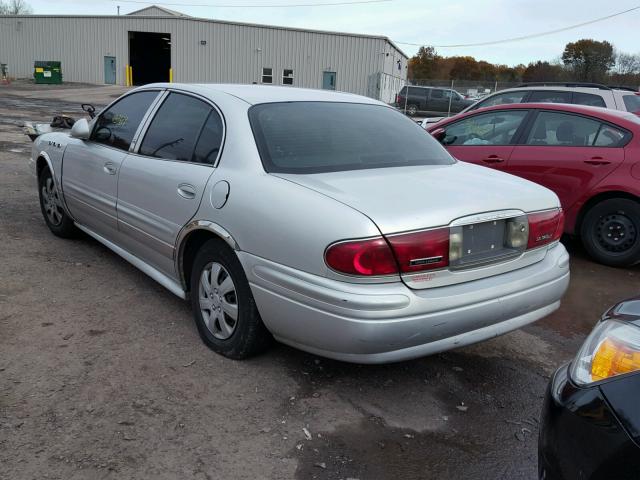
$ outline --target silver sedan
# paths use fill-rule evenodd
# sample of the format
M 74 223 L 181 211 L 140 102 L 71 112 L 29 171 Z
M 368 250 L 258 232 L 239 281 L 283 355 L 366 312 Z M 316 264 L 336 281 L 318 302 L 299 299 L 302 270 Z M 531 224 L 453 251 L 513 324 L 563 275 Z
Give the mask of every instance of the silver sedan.
M 323 356 L 352 362 L 383 363 L 418 357 L 484 340 L 534 322 L 557 309 L 569 281 L 568 255 L 559 241 L 564 219 L 556 194 L 536 184 L 490 169 L 456 161 L 419 126 L 386 104 L 352 94 L 268 86 L 152 84 L 129 92 L 104 109 L 93 121 L 77 120 L 70 133 L 48 133 L 36 139 L 32 154 L 44 219 L 54 235 L 69 237 L 83 230 L 179 296 L 190 301 L 202 341 L 217 352 L 237 360 L 262 351 L 272 339 Z

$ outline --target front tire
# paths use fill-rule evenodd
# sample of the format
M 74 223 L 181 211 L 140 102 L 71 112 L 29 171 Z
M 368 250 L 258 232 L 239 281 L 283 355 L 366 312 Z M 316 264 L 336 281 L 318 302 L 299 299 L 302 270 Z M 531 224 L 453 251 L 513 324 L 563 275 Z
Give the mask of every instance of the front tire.
M 584 247 L 591 257 L 600 263 L 614 267 L 624 267 L 633 265 L 640 262 L 640 203 L 633 200 L 621 198 L 615 198 L 599 202 L 587 212 L 581 227 L 581 236 Z
M 270 343 L 271 336 L 261 319 L 242 266 L 233 251 L 221 240 L 213 239 L 206 242 L 200 249 L 195 257 L 191 275 L 191 300 L 194 317 L 199 333 L 204 343 L 215 352 L 232 359 L 243 359 L 264 351 Z
M 78 231 L 74 224 L 73 220 L 67 215 L 62 204 L 62 200 L 56 187 L 50 170 L 46 167 L 40 175 L 38 180 L 39 190 L 39 200 L 42 214 L 48 227 L 54 235 L 63 238 L 72 238 L 77 236 Z

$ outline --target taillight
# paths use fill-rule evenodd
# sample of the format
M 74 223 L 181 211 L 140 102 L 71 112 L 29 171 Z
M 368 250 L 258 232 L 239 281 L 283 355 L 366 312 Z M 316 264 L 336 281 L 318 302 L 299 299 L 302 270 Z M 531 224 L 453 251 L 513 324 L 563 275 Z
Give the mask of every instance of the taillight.
M 363 276 L 376 276 L 394 274 L 398 274 L 398 269 L 396 261 L 387 242 L 381 237 L 376 237 L 371 239 L 347 241 L 336 243 L 329 246 L 325 252 L 325 260 L 328 266 L 334 270 L 345 274 Z
M 529 228 L 529 233 L 527 249 L 536 248 L 553 242 L 560 239 L 564 229 L 564 214 L 561 208 L 557 210 L 549 211 L 528 214 Z
M 449 265 L 449 247 L 450 231 L 448 227 L 411 233 L 392 235 L 387 237 L 395 255 L 402 273 L 407 273 L 442 268 Z

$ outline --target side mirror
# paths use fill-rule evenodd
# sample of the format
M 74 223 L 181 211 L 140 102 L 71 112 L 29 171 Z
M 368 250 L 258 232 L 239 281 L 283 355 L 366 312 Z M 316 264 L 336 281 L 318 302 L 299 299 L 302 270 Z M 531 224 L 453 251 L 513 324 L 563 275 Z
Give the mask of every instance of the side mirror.
M 442 142 L 446 136 L 446 132 L 444 128 L 437 128 L 430 132 L 430 133 L 434 138 L 440 142 Z
M 71 136 L 78 139 L 85 140 L 89 139 L 90 135 L 90 130 L 88 122 L 86 119 L 83 118 L 76 121 L 73 126 L 71 130 Z

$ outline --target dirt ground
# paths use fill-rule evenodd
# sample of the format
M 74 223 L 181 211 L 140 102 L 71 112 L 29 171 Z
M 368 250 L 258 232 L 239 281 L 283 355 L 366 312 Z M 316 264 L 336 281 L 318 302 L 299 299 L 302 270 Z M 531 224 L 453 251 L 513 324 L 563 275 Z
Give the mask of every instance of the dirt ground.
M 211 353 L 200 341 L 188 305 L 92 239 L 62 240 L 49 233 L 39 211 L 35 181 L 27 165 L 31 142 L 19 130 L 20 121 L 44 119 L 61 112 L 80 115 L 79 102 L 107 103 L 122 91 L 106 87 L 68 86 L 60 89 L 22 85 L 0 88 L 0 370 L 0 479 L 311 479 L 535 479 L 539 409 L 550 373 L 561 363 L 569 360 L 600 315 L 610 304 L 639 292 L 640 269 L 611 269 L 590 262 L 579 247 L 567 241 L 572 257 L 572 283 L 560 310 L 537 324 L 482 344 L 418 360 L 385 366 L 361 366 L 326 360 L 278 344 L 262 356 L 239 363 Z

